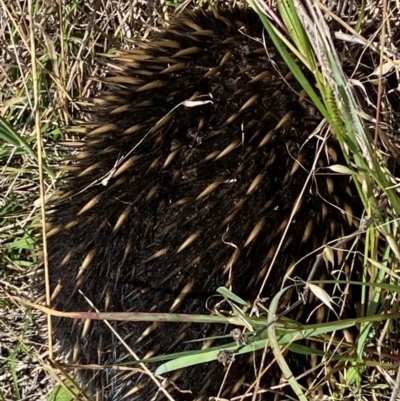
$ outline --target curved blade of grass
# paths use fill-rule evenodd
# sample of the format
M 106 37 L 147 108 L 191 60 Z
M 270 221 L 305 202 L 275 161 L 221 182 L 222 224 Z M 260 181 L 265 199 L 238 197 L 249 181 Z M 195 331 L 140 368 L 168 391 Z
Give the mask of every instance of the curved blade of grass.
M 303 392 L 300 386 L 295 378 L 282 353 L 277 339 L 275 322 L 278 308 L 280 300 L 283 295 L 287 290 L 294 286 L 288 286 L 277 293 L 272 300 L 270 306 L 268 317 L 268 324 L 271 324 L 268 328 L 268 332 L 269 340 L 272 351 L 281 370 L 285 377 L 288 381 L 292 389 L 300 401 L 307 401 L 307 398 Z
M 221 294 L 222 296 L 228 300 L 230 300 L 238 304 L 246 306 L 250 306 L 248 303 L 241 298 L 239 297 L 227 288 L 225 287 L 220 287 L 217 289 L 217 293 Z
M 26 153 L 30 155 L 38 163 L 38 158 L 37 154 L 33 151 L 29 145 L 1 116 L 0 118 L 0 139 L 18 148 L 20 147 L 23 148 Z M 54 173 L 46 166 L 44 166 L 47 172 L 50 176 L 54 177 Z
M 210 350 L 201 354 L 197 353 L 166 362 L 166 363 L 159 366 L 156 370 L 155 375 L 160 375 L 176 370 L 199 364 L 213 361 L 217 359 L 219 354 L 221 350 L 234 351 L 238 348 L 237 343 L 231 343 L 230 346 L 226 346 L 216 349 Z M 246 346 L 239 350 L 237 354 L 244 354 L 250 352 L 256 351 L 262 349 L 266 346 L 266 340 L 258 340 L 253 343 Z

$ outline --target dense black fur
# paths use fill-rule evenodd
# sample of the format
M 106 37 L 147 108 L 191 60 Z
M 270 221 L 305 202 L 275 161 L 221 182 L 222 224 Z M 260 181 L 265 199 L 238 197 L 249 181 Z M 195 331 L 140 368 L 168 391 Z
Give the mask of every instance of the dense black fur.
M 303 193 L 300 210 L 296 213 L 262 293 L 263 297 L 272 297 L 277 291 L 288 268 L 302 257 L 349 230 L 350 218 L 343 213 L 344 205 L 352 203 L 347 177 L 336 177 L 324 166 L 340 162 L 332 159 L 328 147 L 336 146 L 331 139 L 318 157 L 322 141 L 310 135 L 320 121 L 310 104 L 300 98 L 301 89 L 288 74 L 288 69 L 267 38 L 267 56 L 262 42 L 253 39 L 262 37 L 262 27 L 253 13 L 236 10 L 187 14 L 174 22 L 168 31 L 155 37 L 151 43 L 139 43 L 139 49 L 119 53 L 106 61 L 109 67 L 108 90 L 99 97 L 93 110 L 93 123 L 82 136 L 85 142 L 72 167 L 62 196 L 55 207 L 49 241 L 52 287 L 60 282 L 63 288 L 54 301 L 54 308 L 68 311 L 89 310 L 88 304 L 77 290 L 81 290 L 100 310 L 115 311 L 168 312 L 179 294 L 184 297 L 176 312 L 202 314 L 209 313 L 205 305 L 219 286 L 227 286 L 243 298 L 254 301 L 260 289 L 297 198 L 301 193 L 317 156 L 317 166 Z M 162 324 L 136 343 L 147 324 L 122 323 L 113 325 L 141 358 L 154 348 L 161 353 L 200 347 L 199 343 L 187 345 L 183 341 L 224 333 L 225 327 L 198 325 Z M 93 323 L 85 338 L 79 338 L 83 323 L 65 319 L 56 321 L 55 334 L 67 352 L 78 346 L 80 363 L 113 363 L 130 361 L 127 353 L 102 322 Z M 188 369 L 175 382 L 176 386 L 192 393 L 180 393 L 169 387 L 176 400 L 192 400 L 197 397 L 217 395 L 225 373 L 223 365 L 216 363 Z M 121 380 L 122 374 L 89 371 L 84 377 L 95 375 L 89 386 L 104 393 L 105 398 L 118 400 L 136 385 L 144 386 L 145 392 L 135 392 L 126 399 L 148 400 L 154 395 L 154 387 L 144 375 Z M 234 386 L 242 377 L 247 384 L 256 378 L 253 367 L 245 356 L 234 363 L 220 396 L 245 393 L 246 386 Z M 292 276 L 306 277 L 314 258 L 309 257 L 299 264 Z M 266 375 L 261 387 L 268 388 L 273 382 L 272 375 Z M 257 225 L 262 228 L 249 244 L 244 245 Z M 261 182 L 249 191 L 251 183 L 261 174 Z M 182 250 L 181 246 L 192 234 L 195 239 Z M 206 195 L 200 195 L 214 182 L 216 187 Z M 269 72 L 256 82 L 250 82 L 262 72 Z M 271 399 L 271 393 L 263 393 L 259 399 Z M 220 154 L 231 145 L 233 149 L 225 155 Z M 287 121 L 280 127 L 276 127 L 283 117 Z M 155 81 L 154 89 L 144 86 Z M 130 81 L 122 82 L 120 77 L 130 77 Z M 256 99 L 240 110 L 256 94 Z M 192 49 L 186 54 L 178 54 L 185 49 Z M 181 294 L 184 288 L 188 289 L 186 297 Z M 189 99 L 202 104 L 185 103 Z M 175 71 L 165 69 L 178 65 Z

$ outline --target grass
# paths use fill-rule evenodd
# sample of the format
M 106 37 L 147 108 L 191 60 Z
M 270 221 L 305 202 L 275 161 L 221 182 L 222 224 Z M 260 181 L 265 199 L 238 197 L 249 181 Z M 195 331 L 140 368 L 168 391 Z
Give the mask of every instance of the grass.
M 1 329 L 2 339 L 0 369 L 0 399 L 8 400 L 44 399 L 65 396 L 58 386 L 51 392 L 60 373 L 55 374 L 52 359 L 52 347 L 44 348 L 49 344 L 44 315 L 26 308 L 23 303 L 15 301 L 15 297 L 30 299 L 37 297 L 36 284 L 44 279 L 43 270 L 38 270 L 38 253 L 41 247 L 41 206 L 54 191 L 54 176 L 58 174 L 55 167 L 65 151 L 57 143 L 72 119 L 80 116 L 79 98 L 86 96 L 89 90 L 87 77 L 94 74 L 96 53 L 103 50 L 102 44 L 108 37 L 104 33 L 111 29 L 115 34 L 113 39 L 116 46 L 121 43 L 123 22 L 140 29 L 145 37 L 150 29 L 142 26 L 147 19 L 148 9 L 132 9 L 129 4 L 117 2 L 92 3 L 70 2 L 63 7 L 39 2 L 1 2 L 0 9 L 1 24 L 0 33 L 1 86 L 0 143 L 1 170 L 0 227 L 0 273 Z M 29 368 L 20 369 L 27 359 Z M 31 330 L 25 331 L 21 325 L 29 325 Z M 157 19 L 157 11 L 151 18 Z M 29 22 L 35 20 L 34 28 Z M 164 6 L 156 7 L 162 11 Z M 97 13 L 92 12 L 98 6 Z
M 372 223 L 366 229 L 362 229 L 365 243 L 363 281 L 352 285 L 361 285 L 361 305 L 358 325 L 359 333 L 354 342 L 357 346 L 354 353 L 356 360 L 346 364 L 342 374 L 341 389 L 348 389 L 357 398 L 362 396 L 362 385 L 371 370 L 368 366 L 381 364 L 381 360 L 368 360 L 365 350 L 376 342 L 377 326 L 373 324 L 376 315 L 387 316 L 386 322 L 398 318 L 389 314 L 394 310 L 386 308 L 382 298 L 383 284 L 396 269 L 399 252 L 395 239 L 398 231 L 397 219 L 399 200 L 396 185 L 396 179 L 387 169 L 388 158 L 377 145 L 380 123 L 385 118 L 379 114 L 379 107 L 376 107 L 376 114 L 362 117 L 359 112 L 362 106 L 355 97 L 357 90 L 344 75 L 337 51 L 333 45 L 333 38 L 326 34 L 326 22 L 318 8 L 309 3 L 309 14 L 300 5 L 297 11 L 302 21 L 307 21 L 307 17 L 311 15 L 313 24 L 312 29 L 306 22 L 304 26 L 310 40 L 304 40 L 304 33 L 298 19 L 294 17 L 295 5 L 290 1 L 283 1 L 277 6 L 292 38 L 296 54 L 301 58 L 306 66 L 314 73 L 323 103 L 323 107 L 319 106 L 320 111 L 326 119 L 341 145 L 365 208 L 364 220 Z M 380 68 L 376 68 L 374 73 L 380 77 L 378 89 L 378 99 L 384 104 L 384 96 L 385 90 L 382 85 L 382 76 L 384 60 L 384 29 L 378 31 L 381 37 L 381 51 L 378 59 Z M 399 288 L 395 279 L 395 284 L 384 294 L 393 300 L 397 298 Z M 366 122 L 368 118 L 377 120 L 375 127 L 375 143 L 369 126 Z M 391 207 L 383 209 L 378 204 L 379 200 L 376 194 L 383 196 Z M 295 381 L 290 384 L 300 399 L 306 399 Z M 355 32 L 346 22 L 337 18 L 344 29 L 362 37 L 359 32 Z M 385 394 L 395 400 L 398 394 L 393 389 Z M 396 112 L 386 104 L 391 120 Z M 385 395 L 379 391 L 370 393 L 375 397 Z M 335 393 L 341 399 L 347 396 L 345 392 Z M 275 355 L 281 354 L 277 345 L 273 347 Z M 317 295 L 326 305 L 331 298 L 325 296 L 325 301 Z M 385 8 L 382 14 L 383 19 L 388 17 Z M 358 21 L 360 32 L 363 28 L 362 21 Z M 351 389 L 355 385 L 358 390 L 356 395 Z M 319 102 L 314 100 L 315 93 L 310 95 L 318 107 Z M 274 27 L 269 24 L 268 30 L 273 31 Z M 270 335 L 273 336 L 273 329 L 269 328 Z M 382 389 L 391 387 L 383 384 Z M 288 369 L 283 362 L 282 369 Z M 292 377 L 288 371 L 285 377 Z M 374 100 L 368 99 L 371 105 Z M 270 36 L 274 39 L 274 31 Z M 322 6 L 323 11 L 329 11 Z
M 354 351 L 355 361 L 345 364 L 341 375 L 342 379 L 340 388 L 347 390 L 357 398 L 363 396 L 362 386 L 371 371 L 368 366 L 381 364 L 382 360 L 369 360 L 365 349 L 376 343 L 377 327 L 373 315 L 387 316 L 386 323 L 398 315 L 389 317 L 392 311 L 382 297 L 383 284 L 397 268 L 398 248 L 395 238 L 398 231 L 397 216 L 399 208 L 399 201 L 395 178 L 387 167 L 388 160 L 387 153 L 382 152 L 377 140 L 380 132 L 380 125 L 388 116 L 392 122 L 396 113 L 385 101 L 385 90 L 382 77 L 386 57 L 383 50 L 385 46 L 383 25 L 377 32 L 381 39 L 381 50 L 375 58 L 379 65 L 373 72 L 379 77 L 378 94 L 379 104 L 376 108 L 375 113 L 368 116 L 360 114 L 362 105 L 356 97 L 358 89 L 343 75 L 343 67 L 339 60 L 343 59 L 343 53 L 339 56 L 320 9 L 331 15 L 324 5 L 320 8 L 308 3 L 309 12 L 298 5 L 297 12 L 300 18 L 295 18 L 295 5 L 290 1 L 283 1 L 277 5 L 294 44 L 294 51 L 309 69 L 313 72 L 320 90 L 323 106 L 310 95 L 330 126 L 341 145 L 365 208 L 364 220 L 373 223 L 361 230 L 365 245 L 363 282 L 352 284 L 361 286 L 361 304 L 358 323 L 359 333 L 354 341 L 357 347 Z M 358 20 L 358 33 L 352 29 L 348 22 L 336 17 L 342 28 L 361 38 L 364 27 L 362 21 Z M 354 55 L 358 53 L 356 48 L 348 47 L 348 58 L 354 57 L 365 69 L 365 82 L 369 83 L 366 76 L 371 68 L 363 63 L 363 54 L 358 61 Z M 399 289 L 395 278 L 394 285 L 384 294 L 394 302 Z M 300 399 L 306 399 L 295 381 L 290 384 Z M 378 121 L 375 125 L 375 142 L 370 127 L 367 121 L 374 118 Z M 379 205 L 379 198 L 377 194 L 385 198 L 390 207 L 383 209 Z M 378 112 L 382 103 L 388 111 L 388 115 L 383 116 Z M 391 389 L 386 396 L 396 399 L 398 391 Z M 382 18 L 390 20 L 389 9 L 383 9 Z M 272 38 L 274 39 L 274 27 L 265 20 Z M 335 395 L 341 399 L 347 396 L 345 391 L 341 391 Z M 385 396 L 385 392 L 372 392 L 373 397 Z M 332 299 L 325 294 L 325 301 L 317 295 L 326 305 Z M 279 355 L 280 351 L 277 346 L 273 347 L 275 355 Z M 360 15 L 365 15 L 365 9 L 361 6 Z M 307 21 L 310 16 L 313 23 L 311 27 Z M 305 41 L 303 26 L 309 39 Z M 380 387 L 389 389 L 391 385 L 387 384 Z M 300 19 L 307 23 L 301 27 Z M 356 384 L 357 392 L 351 390 Z M 362 87 L 369 96 L 374 96 Z M 286 377 L 291 377 L 290 372 L 286 372 Z M 370 104 L 374 103 L 373 99 L 368 99 Z M 274 329 L 269 328 L 271 336 Z M 381 333 L 381 342 L 385 336 Z M 283 362 L 282 369 L 287 369 Z
M 296 283 L 303 288 L 307 288 L 323 307 L 329 322 L 300 325 L 279 315 L 277 307 L 292 284 L 289 280 L 285 288 L 272 299 L 268 312 L 259 306 L 263 319 L 241 311 L 244 302 L 225 290 L 220 290 L 231 304 L 236 324 L 243 327 L 244 342 L 234 340 L 225 349 L 247 352 L 272 348 L 276 360 L 298 398 L 304 401 L 324 392 L 333 400 L 346 399 L 397 400 L 400 380 L 394 373 L 398 362 L 398 294 L 400 289 L 398 271 L 398 219 L 400 204 L 393 160 L 397 156 L 398 96 L 387 72 L 396 69 L 396 55 L 387 39 L 398 35 L 394 17 L 399 13 L 396 2 L 354 2 L 352 12 L 342 13 L 329 10 L 324 4 L 304 2 L 308 9 L 297 9 L 291 0 L 278 2 L 277 13 L 266 12 L 285 30 L 279 29 L 260 13 L 268 32 L 332 130 L 340 143 L 348 166 L 337 166 L 338 171 L 352 176 L 364 206 L 364 218 L 359 231 L 347 241 L 363 243 L 364 270 L 359 282 L 348 282 L 349 273 L 336 268 L 336 281 L 326 280 L 337 291 L 328 294 L 321 287 L 321 282 Z M 168 20 L 167 7 L 155 2 L 155 12 L 148 18 L 148 9 L 133 9 L 129 2 L 107 1 L 90 3 L 70 2 L 64 7 L 36 2 L 18 3 L 1 1 L 0 47 L 1 91 L 0 128 L 1 185 L 0 206 L 0 302 L 2 338 L 0 368 L 0 400 L 49 399 L 72 399 L 80 391 L 72 384 L 57 384 L 68 377 L 62 366 L 53 361 L 51 342 L 46 344 L 45 315 L 17 300 L 34 298 L 37 281 L 44 280 L 44 272 L 37 268 L 45 200 L 55 191 L 58 163 L 65 151 L 57 144 L 66 127 L 74 120 L 85 118 L 81 99 L 92 94 L 93 88 L 86 77 L 98 74 L 96 54 L 108 51 L 110 47 L 130 46 L 130 40 L 138 35 L 145 37 L 151 32 L 146 24 Z M 291 374 L 285 359 L 286 350 L 312 355 L 314 365 L 308 394 Z M 222 356 L 219 348 L 188 354 L 171 355 L 157 370 L 157 374 Z M 355 287 L 360 294 L 359 316 L 350 319 L 332 314 L 333 302 L 342 306 Z M 314 91 L 290 57 L 286 45 L 314 75 L 318 90 Z M 339 240 L 319 252 L 320 262 L 332 266 L 332 250 L 341 245 Z M 228 319 L 223 316 L 204 317 L 209 323 Z M 265 9 L 261 1 L 251 0 L 252 6 Z M 298 338 L 308 338 L 307 346 L 296 344 Z M 340 29 L 346 34 L 339 40 L 333 36 Z M 145 316 L 158 321 L 161 316 Z M 176 7 L 177 3 L 169 1 L 168 6 Z M 123 316 L 127 321 L 138 316 Z M 256 382 L 249 392 L 257 390 Z M 183 6 L 194 6 L 191 1 Z M 34 387 L 35 378 L 40 385 Z M 170 319 L 183 317 L 171 315 Z

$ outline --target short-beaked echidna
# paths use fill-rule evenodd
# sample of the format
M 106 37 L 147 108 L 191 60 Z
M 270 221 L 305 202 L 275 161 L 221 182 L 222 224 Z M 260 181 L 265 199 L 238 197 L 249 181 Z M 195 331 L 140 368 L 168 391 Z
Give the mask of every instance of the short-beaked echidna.
M 268 39 L 264 37 L 258 17 L 249 10 L 214 10 L 182 14 L 165 32 L 154 35 L 150 41 L 138 42 L 133 50 L 118 51 L 107 59 L 106 91 L 93 100 L 92 120 L 81 132 L 81 151 L 74 156 L 63 194 L 57 202 L 48 236 L 52 288 L 62 284 L 52 306 L 63 311 L 91 310 L 79 289 L 101 311 L 176 312 L 198 314 L 209 314 L 207 302 L 219 286 L 225 286 L 244 299 L 254 301 L 259 293 L 265 299 L 276 293 L 287 270 L 299 259 L 347 231 L 354 221 L 350 205 L 349 177 L 336 177 L 326 166 L 338 163 L 334 140 L 324 142 L 321 135 L 312 135 L 320 119 Z M 224 333 L 224 328 L 211 325 L 125 323 L 113 325 L 139 357 L 202 347 L 197 343 L 186 342 Z M 221 364 L 203 364 L 184 371 L 168 389 L 176 400 L 188 400 L 219 395 L 226 398 L 243 393 L 257 375 L 247 356 L 235 361 L 230 375 L 223 381 L 225 371 Z M 54 329 L 63 349 L 82 363 L 114 364 L 129 361 L 129 355 L 102 322 L 92 322 L 89 328 L 82 323 L 59 318 Z M 149 400 L 155 395 L 156 388 L 146 376 L 132 374 L 121 383 L 122 374 L 96 371 L 91 386 L 109 399 L 123 399 L 123 391 L 131 393 L 126 399 Z M 304 278 L 315 260 L 309 257 L 298 264 L 292 275 Z M 258 399 L 271 399 L 271 394 L 262 392 Z M 160 391 L 156 399 L 165 397 Z

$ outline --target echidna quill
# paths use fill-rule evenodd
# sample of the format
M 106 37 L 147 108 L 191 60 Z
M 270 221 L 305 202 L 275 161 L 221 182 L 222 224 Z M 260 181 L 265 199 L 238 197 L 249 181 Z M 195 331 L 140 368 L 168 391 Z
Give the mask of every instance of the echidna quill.
M 174 312 L 193 314 L 209 314 L 210 297 L 215 296 L 217 287 L 225 286 L 250 303 L 258 297 L 271 298 L 279 288 L 286 272 L 304 256 L 351 230 L 356 220 L 352 215 L 349 177 L 334 175 L 327 166 L 338 163 L 339 151 L 333 139 L 324 142 L 319 135 L 312 135 L 320 119 L 268 39 L 263 37 L 258 17 L 249 10 L 215 10 L 181 14 L 166 31 L 145 42 L 138 42 L 134 50 L 119 51 L 107 59 L 106 91 L 93 100 L 92 120 L 81 135 L 81 149 L 69 164 L 70 173 L 56 206 L 48 236 L 52 287 L 61 286 L 52 306 L 63 311 L 86 311 L 91 309 L 81 292 L 101 311 Z M 226 376 L 226 368 L 217 362 L 197 365 L 160 381 L 173 400 L 209 399 L 216 396 L 226 399 L 244 394 L 257 376 L 251 354 L 236 358 Z M 113 327 L 140 358 L 203 347 L 202 339 L 230 332 L 226 327 L 200 324 L 114 322 Z M 102 322 L 84 323 L 58 318 L 54 329 L 56 337 L 71 360 L 82 364 L 125 365 L 132 357 Z M 83 384 L 101 400 L 159 400 L 167 397 L 147 375 L 138 372 L 134 370 L 101 369 L 82 371 Z M 315 258 L 307 257 L 298 264 L 291 276 L 306 278 Z M 275 382 L 269 373 L 259 384 L 259 399 L 272 399 L 268 389 Z

